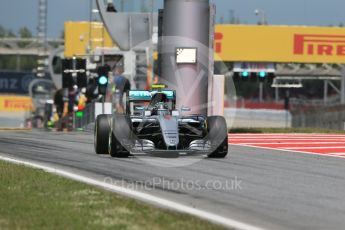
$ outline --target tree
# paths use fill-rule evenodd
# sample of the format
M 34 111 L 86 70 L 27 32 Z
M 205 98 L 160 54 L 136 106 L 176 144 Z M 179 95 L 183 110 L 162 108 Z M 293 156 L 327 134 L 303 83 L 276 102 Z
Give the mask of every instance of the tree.
M 18 32 L 18 36 L 21 38 L 32 38 L 33 36 L 30 30 L 26 27 L 21 27 Z M 18 45 L 19 47 L 23 48 L 29 45 L 31 43 L 29 42 L 19 42 Z
M 0 26 L 0 36 L 1 38 L 6 36 L 7 32 L 5 28 L 1 25 Z
M 8 37 L 16 37 L 16 34 L 10 29 L 8 29 L 6 28 L 1 25 L 0 26 L 0 36 L 1 38 Z
M 26 27 L 23 27 L 19 29 L 18 34 L 20 38 L 32 38 L 32 36 L 33 36 L 31 31 Z
M 16 35 L 10 28 L 8 31 L 7 29 L 6 37 L 10 37 L 11 38 L 16 37 Z

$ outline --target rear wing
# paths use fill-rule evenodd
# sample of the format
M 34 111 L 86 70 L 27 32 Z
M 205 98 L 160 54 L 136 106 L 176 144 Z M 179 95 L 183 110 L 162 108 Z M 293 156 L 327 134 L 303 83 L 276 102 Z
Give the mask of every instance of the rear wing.
M 151 101 L 152 96 L 158 92 L 166 94 L 167 97 L 169 101 L 175 101 L 176 99 L 176 94 L 174 90 L 154 90 L 150 91 L 142 90 L 130 90 L 128 93 L 128 97 L 127 97 L 129 102 L 140 102 Z

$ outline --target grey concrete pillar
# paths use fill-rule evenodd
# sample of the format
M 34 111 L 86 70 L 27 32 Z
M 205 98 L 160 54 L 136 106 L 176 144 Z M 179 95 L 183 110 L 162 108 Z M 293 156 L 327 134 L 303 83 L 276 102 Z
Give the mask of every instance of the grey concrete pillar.
M 263 82 L 260 82 L 259 85 L 259 102 L 263 102 Z
M 327 105 L 328 99 L 328 80 L 324 80 L 324 100 L 323 98 L 324 102 L 324 105 Z
M 342 74 L 341 83 L 341 95 L 340 93 L 341 104 L 345 104 L 345 66 L 342 66 L 341 70 Z
M 164 4 L 163 23 L 163 37 L 161 41 L 162 72 L 161 77 L 163 83 L 167 84 L 169 88 L 177 91 L 177 106 L 187 106 L 191 108 L 191 113 L 207 114 L 209 63 L 209 47 L 210 25 L 210 7 L 209 0 L 165 0 Z M 197 58 L 196 63 L 180 64 L 176 64 L 176 48 L 197 48 Z

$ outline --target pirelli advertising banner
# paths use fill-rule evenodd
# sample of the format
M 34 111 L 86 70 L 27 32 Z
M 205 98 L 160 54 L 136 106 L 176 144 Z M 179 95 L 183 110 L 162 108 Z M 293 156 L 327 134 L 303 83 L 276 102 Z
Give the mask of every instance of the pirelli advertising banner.
M 22 112 L 31 111 L 33 107 L 32 101 L 31 97 L 27 96 L 16 96 L 4 95 L 0 95 L 0 112 Z
M 215 60 L 229 62 L 291 62 L 314 63 L 345 63 L 345 28 L 333 27 L 314 27 L 292 26 L 258 26 L 236 25 L 217 25 L 215 36 Z

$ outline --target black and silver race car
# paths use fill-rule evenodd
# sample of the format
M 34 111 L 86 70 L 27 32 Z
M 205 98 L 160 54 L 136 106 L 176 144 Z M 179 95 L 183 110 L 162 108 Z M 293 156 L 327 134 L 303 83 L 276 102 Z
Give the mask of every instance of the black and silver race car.
M 97 116 L 95 123 L 94 136 L 94 143 L 96 154 L 109 154 L 113 157 L 127 157 L 132 154 L 139 153 L 144 153 L 162 157 L 169 157 L 175 155 L 180 155 L 203 154 L 213 158 L 224 158 L 228 152 L 228 137 L 226 121 L 223 116 L 182 115 L 191 109 L 183 107 L 179 110 L 176 109 L 176 95 L 175 91 L 169 90 L 154 90 L 150 91 L 136 90 L 132 90 L 127 94 L 126 110 L 126 114 L 101 115 Z

